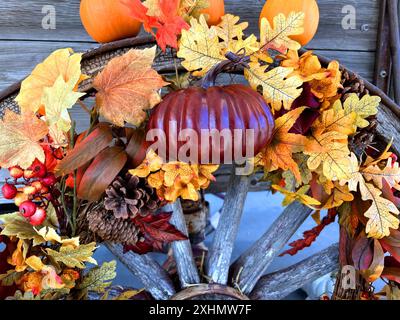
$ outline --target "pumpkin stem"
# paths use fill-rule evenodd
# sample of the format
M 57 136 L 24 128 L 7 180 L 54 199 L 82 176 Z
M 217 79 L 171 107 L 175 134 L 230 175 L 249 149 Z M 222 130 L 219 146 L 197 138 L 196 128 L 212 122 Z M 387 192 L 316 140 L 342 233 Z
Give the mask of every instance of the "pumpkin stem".
M 203 79 L 201 86 L 202 88 L 207 89 L 216 85 L 216 80 L 219 74 L 229 71 L 231 72 L 239 66 L 248 67 L 247 62 L 247 57 L 245 54 L 241 55 L 232 52 L 228 52 L 225 56 L 228 60 L 224 60 L 215 66 L 207 73 Z

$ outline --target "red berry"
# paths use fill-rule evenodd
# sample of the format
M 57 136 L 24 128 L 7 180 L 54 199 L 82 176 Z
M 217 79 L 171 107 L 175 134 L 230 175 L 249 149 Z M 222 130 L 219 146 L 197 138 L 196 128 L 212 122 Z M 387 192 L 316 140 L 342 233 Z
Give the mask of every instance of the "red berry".
M 2 190 L 2 191 L 4 198 L 10 200 L 15 198 L 18 192 L 17 188 L 13 185 L 7 183 L 3 185 Z
M 44 185 L 49 187 L 53 186 L 57 183 L 57 179 L 54 174 L 50 173 L 48 173 L 45 177 L 41 179 L 41 181 Z
M 19 206 L 19 210 L 22 215 L 27 218 L 28 218 L 34 215 L 37 209 L 37 208 L 36 204 L 31 201 L 25 201 Z
M 31 183 L 30 186 L 35 188 L 36 192 L 39 193 L 40 193 L 43 187 L 43 184 L 39 181 L 35 181 Z
M 19 166 L 15 166 L 10 168 L 9 167 L 9 172 L 11 177 L 15 179 L 17 179 L 22 178 L 24 174 L 24 170 L 22 170 Z
M 42 224 L 46 218 L 46 211 L 42 208 L 37 208 L 37 209 L 34 214 L 30 217 L 29 216 L 28 220 L 32 226 L 38 226 Z
M 24 176 L 26 179 L 37 178 L 42 178 L 46 176 L 47 172 L 46 166 L 44 164 L 37 160 L 35 160 L 31 166 L 25 171 Z

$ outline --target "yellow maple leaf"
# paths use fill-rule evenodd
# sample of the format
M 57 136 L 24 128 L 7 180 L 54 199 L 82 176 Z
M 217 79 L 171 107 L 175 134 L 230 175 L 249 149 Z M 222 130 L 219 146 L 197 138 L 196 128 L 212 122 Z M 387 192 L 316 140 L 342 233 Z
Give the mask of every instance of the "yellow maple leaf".
M 308 160 L 308 166 L 311 171 L 316 171 L 322 164 L 322 171 L 325 177 L 333 181 L 349 179 L 351 175 L 351 166 L 350 153 L 347 142 L 347 135 L 333 131 L 317 135 L 314 134 L 310 139 L 310 144 L 307 144 L 305 154 L 310 156 Z
M 272 27 L 267 18 L 262 18 L 260 28 L 260 41 L 261 47 L 268 48 L 272 48 L 284 50 L 289 49 L 294 50 L 298 50 L 302 47 L 299 43 L 291 39 L 290 36 L 299 35 L 304 34 L 304 20 L 305 16 L 304 12 L 291 12 L 287 17 L 281 13 L 274 17 Z
M 190 22 L 191 26 L 190 30 L 182 30 L 182 33 L 179 46 L 179 50 L 177 54 L 178 57 L 184 59 L 181 65 L 189 71 L 194 71 L 192 75 L 199 76 L 203 76 L 217 64 L 226 59 L 222 52 L 224 46 L 220 42 L 218 36 L 216 26 L 208 27 L 208 26 L 204 16 L 201 16 L 198 22 L 194 17 Z
M 313 209 L 321 204 L 319 201 L 307 195 L 308 191 L 310 190 L 310 186 L 308 185 L 301 187 L 298 191 L 294 192 L 292 192 L 286 189 L 281 187 L 278 185 L 274 185 L 271 187 L 277 191 L 278 191 L 284 195 L 285 195 L 285 197 L 282 203 L 283 206 L 286 206 L 296 201 L 297 201 Z
M 353 93 L 348 97 L 344 103 L 344 109 L 346 113 L 355 112 L 357 116 L 356 123 L 357 127 L 364 128 L 368 126 L 369 122 L 365 119 L 369 117 L 378 113 L 378 107 L 381 101 L 381 97 L 366 95 L 360 99 L 357 94 Z
M 62 76 L 59 76 L 52 87 L 44 88 L 44 91 L 41 102 L 45 107 L 47 124 L 51 127 L 51 126 L 55 126 L 63 132 L 68 132 L 71 127 L 71 119 L 68 110 L 72 108 L 75 104 L 79 98 L 85 95 L 85 93 L 74 92 L 74 84 L 70 82 L 65 82 Z
M 117 126 L 123 127 L 126 122 L 138 126 L 145 120 L 146 116 L 145 110 L 151 109 L 162 100 L 158 91 L 167 84 L 157 72 L 152 67 L 156 52 L 156 46 L 144 49 L 132 49 L 122 56 L 112 59 L 103 70 L 94 80 L 93 84 L 94 88 L 98 91 L 96 95 L 96 104 L 99 109 L 100 114 Z
M 287 113 L 275 121 L 275 126 L 273 134 L 273 139 L 269 145 L 256 157 L 256 164 L 264 166 L 265 171 L 269 172 L 279 168 L 283 170 L 291 170 L 297 181 L 301 181 L 302 179 L 297 162 L 293 160 L 293 153 L 295 153 L 303 151 L 307 139 L 302 135 L 289 133 L 290 130 L 305 109 L 305 107 L 301 108 L 298 108 Z
M 38 230 L 34 228 L 37 233 L 43 238 L 43 243 L 46 242 L 50 242 L 58 244 L 60 244 L 63 246 L 70 246 L 74 248 L 78 248 L 80 244 L 79 237 L 68 238 L 62 239 L 58 234 L 54 228 L 48 227 L 44 227 Z
M 380 239 L 390 235 L 391 229 L 398 230 L 400 222 L 398 217 L 394 216 L 400 213 L 395 204 L 388 200 L 382 197 L 382 192 L 373 185 L 368 183 L 366 185 L 366 191 L 362 196 L 363 200 L 366 201 L 371 200 L 372 202 L 371 207 L 363 215 L 369 219 L 366 226 L 366 231 L 369 237 Z
M 342 107 L 341 101 L 339 100 L 334 104 L 333 108 L 323 111 L 321 115 L 314 123 L 312 128 L 315 135 L 320 135 L 327 132 L 334 131 L 350 136 L 356 132 L 356 118 L 357 116 L 355 112 L 346 112 Z
M 16 98 L 16 100 L 20 107 L 22 112 L 31 112 L 35 113 L 40 109 L 41 105 L 42 96 L 45 88 L 52 87 L 58 78 L 61 76 L 65 82 L 71 83 L 72 87 L 75 87 L 87 77 L 81 74 L 81 64 L 82 54 L 74 53 L 72 49 L 68 48 L 54 51 L 52 54 L 41 63 L 37 65 L 30 75 L 22 82 L 20 92 Z
M 0 123 L 0 167 L 6 167 L 19 166 L 24 169 L 28 168 L 33 162 L 36 159 L 44 163 L 45 159 L 45 154 L 39 142 L 42 139 L 48 134 L 48 128 L 45 122 L 39 119 L 32 113 L 27 112 L 20 115 L 8 110 L 7 109 L 4 116 Z
M 252 62 L 249 69 L 245 69 L 245 76 L 254 90 L 257 90 L 260 86 L 262 89 L 263 95 L 267 102 L 271 104 L 273 111 L 277 111 L 281 110 L 282 106 L 287 110 L 289 110 L 294 100 L 300 96 L 302 92 L 301 86 L 303 82 L 300 78 L 296 76 L 288 78 L 289 75 L 293 72 L 292 68 L 277 67 L 267 72 L 268 67 L 262 66 L 257 63 Z

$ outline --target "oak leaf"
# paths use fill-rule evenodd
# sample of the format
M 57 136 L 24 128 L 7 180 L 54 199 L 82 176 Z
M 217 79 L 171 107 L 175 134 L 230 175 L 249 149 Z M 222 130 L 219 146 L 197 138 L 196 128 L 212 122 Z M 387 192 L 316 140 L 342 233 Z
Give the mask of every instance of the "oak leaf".
M 370 183 L 366 183 L 366 190 L 362 196 L 363 200 L 366 201 L 371 200 L 372 202 L 371 207 L 363 215 L 369 219 L 366 226 L 366 231 L 369 237 L 380 239 L 390 235 L 391 229 L 398 230 L 400 221 L 398 217 L 394 216 L 400 213 L 396 206 L 390 201 L 382 197 L 382 191 L 378 189 Z
M 261 86 L 263 95 L 266 101 L 271 104 L 273 111 L 277 111 L 281 110 L 282 106 L 287 110 L 289 110 L 295 100 L 301 95 L 302 91 L 301 86 L 303 82 L 298 76 L 288 77 L 293 72 L 292 68 L 277 67 L 268 71 L 268 66 L 262 66 L 257 62 L 250 62 L 250 68 L 245 68 L 245 76 L 254 90 L 256 90 Z
M 199 19 L 202 14 L 204 14 L 204 10 L 210 7 L 210 0 L 181 0 L 178 13 L 181 16 L 188 22 L 192 18 L 194 18 Z
M 273 134 L 273 138 L 271 142 L 256 158 L 256 163 L 262 165 L 267 172 L 273 171 L 279 168 L 283 170 L 291 170 L 297 181 L 301 181 L 302 179 L 297 162 L 293 158 L 293 154 L 299 152 L 303 151 L 307 139 L 302 135 L 289 133 L 290 130 L 305 109 L 305 107 L 292 110 L 276 120 Z
M 370 116 L 378 114 L 378 107 L 381 101 L 381 97 L 366 95 L 360 99 L 357 94 L 353 93 L 346 99 L 343 106 L 346 113 L 356 112 L 357 117 L 356 122 L 356 126 L 360 128 L 364 128 L 368 126 L 369 122 L 365 119 Z
M 83 80 L 87 77 L 81 74 L 81 64 L 82 54 L 74 53 L 72 49 L 69 48 L 65 49 L 60 49 L 55 51 L 41 63 L 37 65 L 30 75 L 22 82 L 20 92 L 16 99 L 16 100 L 21 108 L 22 113 L 29 112 L 37 113 L 42 104 L 42 98 L 45 88 L 53 87 L 57 79 L 60 77 L 74 88 Z
M 190 22 L 191 26 L 190 30 L 183 30 L 179 45 L 179 50 L 177 54 L 178 57 L 184 59 L 181 65 L 189 71 L 193 71 L 193 76 L 203 76 L 217 64 L 226 59 L 222 52 L 223 46 L 220 42 L 218 37 L 217 30 L 215 26 L 208 27 L 207 23 L 203 15 L 199 20 L 193 18 Z
M 307 145 L 304 153 L 310 156 L 308 160 L 308 166 L 311 171 L 316 171 L 322 164 L 322 172 L 327 179 L 334 181 L 346 179 L 349 179 L 352 172 L 350 168 L 351 164 L 350 157 L 350 153 L 347 142 L 347 135 L 333 131 L 316 135 L 309 138 L 311 143 Z
M 48 134 L 48 128 L 45 122 L 39 119 L 32 113 L 28 112 L 21 114 L 17 114 L 7 109 L 2 120 L 0 120 L 0 167 L 6 167 L 19 166 L 24 169 L 26 169 L 37 159 L 44 164 L 45 158 L 45 154 L 39 142 L 42 139 Z
M 291 39 L 290 36 L 300 35 L 304 33 L 304 22 L 305 14 L 302 12 L 291 12 L 287 17 L 281 13 L 274 17 L 272 27 L 267 18 L 262 18 L 260 28 L 260 39 L 261 45 L 264 49 L 269 48 L 279 49 L 285 51 L 288 49 L 294 50 L 298 50 L 302 47 L 299 43 Z
M 382 169 L 377 165 L 370 166 L 361 170 L 362 173 L 366 180 L 367 181 L 372 181 L 379 189 L 383 190 L 383 181 L 386 181 L 392 189 L 400 183 L 400 170 L 398 161 L 393 163 L 392 158 L 389 158 L 385 167 Z
M 146 116 L 145 111 L 152 108 L 161 101 L 158 91 L 167 84 L 157 72 L 152 67 L 156 52 L 156 47 L 145 49 L 133 49 L 122 56 L 112 59 L 100 74 L 95 79 L 93 83 L 94 88 L 99 92 L 96 95 L 96 103 L 99 110 L 100 114 L 117 126 L 123 127 L 126 122 L 138 126 L 145 120 Z
M 326 75 L 323 79 L 315 79 L 310 82 L 311 88 L 312 93 L 319 99 L 324 100 L 332 98 L 337 96 L 339 88 L 342 88 L 341 82 L 342 78 L 342 74 L 340 70 L 340 66 L 337 61 L 333 61 L 329 63 L 328 68 L 323 70 Z
M 344 203 L 346 202 L 350 202 L 354 200 L 354 196 L 353 195 L 350 191 L 347 185 L 341 186 L 340 184 L 336 183 L 335 182 L 334 188 L 330 191 L 329 196 L 329 197 L 323 205 L 322 209 L 330 209 L 334 208 L 339 207 Z
M 71 82 L 65 82 L 62 76 L 59 76 L 52 87 L 43 88 L 44 90 L 41 102 L 45 106 L 46 116 L 46 121 L 49 127 L 55 127 L 63 132 L 68 132 L 71 127 L 71 119 L 68 110 L 72 108 L 75 104 L 79 98 L 85 95 L 85 93 L 74 92 L 75 83 Z

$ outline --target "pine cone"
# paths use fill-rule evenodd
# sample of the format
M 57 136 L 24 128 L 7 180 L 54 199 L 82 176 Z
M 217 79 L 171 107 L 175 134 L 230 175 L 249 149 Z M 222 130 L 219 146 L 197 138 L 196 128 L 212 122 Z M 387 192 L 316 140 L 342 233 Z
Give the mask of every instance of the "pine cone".
M 344 89 L 340 92 L 338 92 L 342 94 L 342 98 L 341 99 L 343 103 L 352 93 L 356 93 L 360 98 L 369 93 L 368 89 L 365 88 L 365 85 L 363 80 L 358 78 L 358 76 L 354 74 L 355 75 L 351 75 L 346 71 L 344 71 L 342 75 L 342 81 L 341 83 Z
M 138 214 L 145 216 L 146 215 L 154 212 L 159 208 L 160 200 L 155 189 L 148 185 L 146 179 L 130 175 L 128 172 L 124 177 L 118 176 L 106 191 L 106 195 L 104 203 L 106 209 L 112 211 L 117 219 L 129 219 L 133 218 Z
M 119 243 L 126 245 L 135 245 L 138 240 L 138 235 L 140 231 L 134 224 L 131 220 L 120 219 L 116 218 L 113 212 L 106 209 L 101 204 L 88 212 L 87 216 L 88 226 L 89 230 L 91 231 L 104 241 L 109 241 Z

